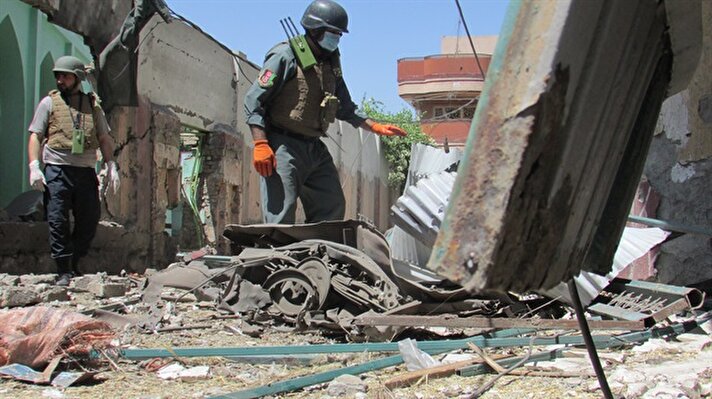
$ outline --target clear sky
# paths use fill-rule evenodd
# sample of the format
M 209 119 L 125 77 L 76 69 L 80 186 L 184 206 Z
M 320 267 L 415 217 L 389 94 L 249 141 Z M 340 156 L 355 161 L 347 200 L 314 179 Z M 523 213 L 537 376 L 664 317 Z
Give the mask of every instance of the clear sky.
M 382 102 L 388 111 L 395 112 L 410 106 L 397 95 L 397 59 L 409 57 L 421 57 L 440 53 L 440 40 L 442 36 L 466 35 L 461 24 L 455 0 L 339 0 L 349 14 L 349 33 L 343 36 L 340 43 L 344 76 L 354 101 L 359 105 L 363 98 L 373 98 Z M 286 39 L 285 34 L 279 23 L 279 19 L 289 16 L 301 28 L 299 21 L 310 0 L 167 0 L 168 5 L 177 13 L 198 25 L 206 32 L 231 49 L 245 53 L 249 60 L 261 66 L 265 54 L 273 45 Z M 472 35 L 498 35 L 509 0 L 460 0 L 467 25 Z

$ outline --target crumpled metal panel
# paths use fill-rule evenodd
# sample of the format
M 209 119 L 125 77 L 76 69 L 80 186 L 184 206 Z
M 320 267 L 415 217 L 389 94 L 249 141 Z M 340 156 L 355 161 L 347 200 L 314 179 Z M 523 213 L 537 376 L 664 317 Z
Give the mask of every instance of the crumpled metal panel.
M 642 169 L 660 108 L 670 81 L 672 61 L 663 2 L 643 0 L 629 1 L 607 1 L 570 0 L 566 1 L 515 1 L 511 4 L 488 77 L 488 81 L 477 110 L 448 210 L 429 261 L 429 268 L 464 286 L 470 293 L 488 290 L 519 291 L 549 288 L 572 277 L 582 269 L 605 274 L 610 267 Z
M 402 207 L 394 206 L 391 213 L 395 226 L 387 232 L 387 237 L 391 250 L 391 256 L 394 261 L 394 266 L 408 268 L 414 265 L 421 269 L 426 265 L 431 252 L 433 239 L 429 240 L 424 237 L 417 239 L 413 235 L 419 235 L 425 228 L 409 228 L 409 223 L 416 223 L 408 213 L 407 207 Z M 455 170 L 462 157 L 462 148 L 453 148 L 446 152 L 441 148 L 415 143 L 411 149 L 411 155 L 404 193 L 407 197 L 407 189 L 420 181 L 434 174 L 439 174 L 448 171 Z M 414 272 L 421 275 L 425 270 L 419 269 Z M 411 274 L 411 271 L 402 270 L 407 274 Z M 403 217 L 398 217 L 402 213 L 406 213 Z M 450 187 L 447 196 L 449 197 Z
M 404 193 L 391 208 L 395 224 L 427 246 L 433 246 L 443 220 L 456 175 L 456 172 L 441 172 L 421 179 L 414 185 L 408 187 Z
M 441 148 L 416 143 L 411 146 L 411 155 L 405 187 L 408 187 L 417 183 L 421 178 L 429 176 L 435 173 L 439 173 L 447 170 L 451 171 L 456 169 L 456 165 L 460 162 L 463 156 L 463 149 L 458 147 L 450 148 L 447 152 Z
M 435 275 L 424 273 L 417 275 L 410 273 L 399 273 L 391 259 L 389 246 L 384 236 L 371 225 L 363 221 L 345 220 L 343 221 L 326 221 L 312 224 L 292 225 L 270 224 L 246 225 L 227 225 L 223 234 L 227 238 L 232 241 L 233 249 L 242 258 L 252 259 L 258 257 L 260 252 L 268 249 L 249 248 L 255 246 L 270 247 L 269 251 L 294 250 L 303 246 L 318 243 L 329 248 L 329 251 L 341 252 L 342 263 L 361 263 L 361 269 L 366 270 L 379 280 L 389 279 L 398 287 L 401 294 L 425 302 L 458 301 L 468 294 L 460 287 L 439 279 Z

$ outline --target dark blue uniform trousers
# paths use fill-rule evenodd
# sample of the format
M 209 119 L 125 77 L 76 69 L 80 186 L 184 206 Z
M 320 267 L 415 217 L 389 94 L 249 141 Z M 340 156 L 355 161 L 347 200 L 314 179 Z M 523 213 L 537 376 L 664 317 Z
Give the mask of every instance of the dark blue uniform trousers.
M 80 258 L 87 254 L 91 242 L 95 235 L 100 215 L 100 206 L 98 192 L 98 182 L 94 168 L 47 164 L 45 168 L 46 187 L 45 198 L 49 228 L 49 240 L 52 258 L 56 260 L 60 267 L 67 265 L 74 257 L 74 264 Z M 71 232 L 69 214 L 70 210 L 74 218 L 74 228 Z M 68 271 L 59 269 L 60 273 Z
M 334 162 L 325 144 L 318 138 L 305 140 L 276 133 L 268 133 L 269 144 L 275 153 L 277 168 L 271 176 L 261 178 L 261 192 L 263 216 L 263 223 L 294 224 L 296 215 L 297 199 L 301 200 L 304 210 L 306 223 L 312 223 L 331 220 L 343 220 L 345 211 L 345 199 Z

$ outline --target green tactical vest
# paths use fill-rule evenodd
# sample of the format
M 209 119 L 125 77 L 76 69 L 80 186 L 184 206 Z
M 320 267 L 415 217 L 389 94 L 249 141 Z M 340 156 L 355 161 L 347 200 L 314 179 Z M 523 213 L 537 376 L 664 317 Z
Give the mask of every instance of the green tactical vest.
M 320 62 L 304 72 L 299 66 L 295 77 L 285 82 L 281 90 L 268 106 L 268 121 L 272 126 L 310 137 L 317 137 L 324 136 L 330 123 L 334 122 L 339 104 L 338 100 L 335 96 L 336 80 L 341 77 L 341 68 L 338 54 L 334 54 L 329 59 Z
M 72 146 L 72 133 L 77 116 L 77 110 L 72 107 L 71 111 L 69 106 L 64 100 L 58 90 L 52 90 L 49 94 L 52 101 L 52 110 L 48 122 L 47 137 L 47 141 L 46 145 L 53 149 L 60 150 L 71 150 Z M 96 107 L 94 97 L 83 93 L 79 93 L 84 97 L 81 103 L 81 109 L 79 112 L 79 128 L 84 130 L 85 138 L 84 150 L 96 150 L 98 147 L 98 141 L 95 133 L 93 108 Z

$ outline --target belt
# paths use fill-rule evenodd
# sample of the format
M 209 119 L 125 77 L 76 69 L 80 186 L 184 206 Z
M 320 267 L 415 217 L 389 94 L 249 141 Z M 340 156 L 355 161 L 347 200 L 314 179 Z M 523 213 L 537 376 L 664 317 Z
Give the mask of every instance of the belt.
M 308 136 L 301 134 L 288 131 L 287 130 L 272 126 L 268 131 L 279 134 L 296 139 L 304 141 L 308 141 L 312 142 L 315 141 L 319 141 L 321 137 Z

